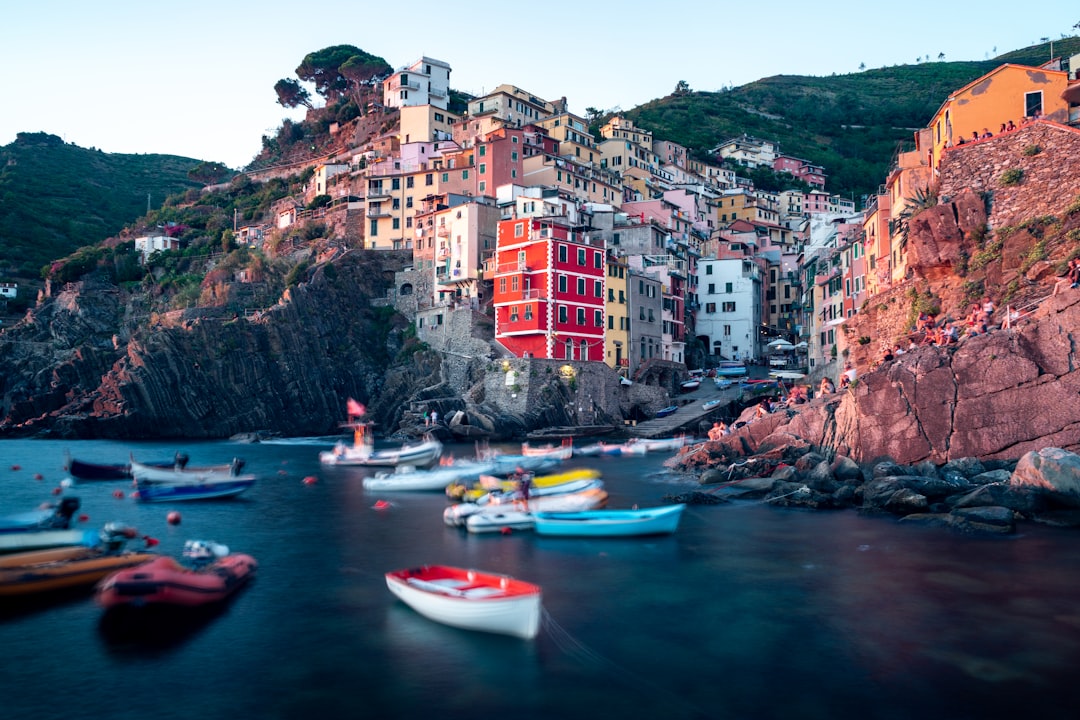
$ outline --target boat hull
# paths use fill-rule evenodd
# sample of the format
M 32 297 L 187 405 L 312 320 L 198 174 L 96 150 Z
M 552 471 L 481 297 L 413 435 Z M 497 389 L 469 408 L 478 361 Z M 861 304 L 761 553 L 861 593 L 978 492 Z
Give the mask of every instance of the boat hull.
M 0 534 L 0 554 L 17 553 L 66 546 L 94 546 L 100 541 L 98 530 L 76 529 L 60 529 L 58 530 L 43 530 L 7 533 Z
M 250 489 L 255 483 L 255 475 L 237 476 L 228 479 L 204 482 L 149 482 L 137 479 L 137 499 L 141 502 L 159 502 L 222 499 L 234 497 Z
M 238 476 L 236 463 L 200 467 L 182 468 L 178 466 L 160 467 L 131 461 L 131 474 L 138 481 L 148 481 L 156 483 L 205 482 L 228 479 Z
M 473 514 L 467 518 L 465 524 L 468 531 L 475 534 L 502 532 L 509 530 L 532 530 L 534 525 L 533 513 L 507 508 L 500 512 L 489 512 Z
M 96 599 L 104 608 L 160 606 L 198 607 L 223 601 L 252 579 L 257 568 L 257 562 L 250 555 L 233 553 L 199 570 L 187 569 L 171 558 L 160 556 L 143 565 L 113 573 L 100 582 L 96 590 Z
M 539 631 L 541 616 L 541 590 L 539 586 L 506 576 L 445 566 L 426 566 L 386 573 L 387 588 L 399 599 L 418 613 L 434 621 L 450 626 L 470 630 L 507 635 L 524 639 L 534 639 Z
M 397 449 L 373 450 L 370 445 L 362 444 L 352 447 L 340 446 L 331 451 L 324 451 L 319 454 L 320 463 L 333 466 L 358 466 L 391 467 L 402 465 L 409 465 L 421 467 L 434 463 L 442 453 L 442 443 L 433 440 L 416 445 L 407 445 Z
M 570 537 L 624 537 L 671 534 L 677 529 L 685 505 L 679 504 L 641 510 L 600 509 L 577 512 L 534 512 L 534 529 L 538 535 Z
M 491 472 L 494 467 L 494 463 L 466 463 L 460 465 L 434 468 L 430 470 L 412 470 L 404 472 L 381 474 L 363 479 L 364 489 L 375 491 L 444 491 L 451 483 L 473 481 L 482 475 Z
M 520 502 L 516 504 L 491 504 L 461 503 L 447 507 L 443 515 L 445 525 L 458 527 L 465 526 L 469 517 L 476 514 L 489 513 L 496 514 L 505 512 L 509 509 L 522 509 L 534 512 L 542 510 L 553 511 L 577 511 L 601 507 L 607 503 L 608 494 L 605 490 L 598 488 L 578 492 L 530 498 L 527 504 Z
M 156 554 L 141 552 L 132 552 L 115 554 L 103 553 L 90 547 L 66 547 L 57 549 L 22 553 L 0 557 L 0 597 L 25 596 L 78 587 L 87 587 L 96 583 L 111 573 L 121 569 L 136 566 L 154 559 Z

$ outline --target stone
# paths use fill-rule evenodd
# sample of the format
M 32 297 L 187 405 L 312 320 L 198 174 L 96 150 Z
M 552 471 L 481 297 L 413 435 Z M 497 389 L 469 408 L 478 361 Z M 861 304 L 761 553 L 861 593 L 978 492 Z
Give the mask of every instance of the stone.
M 1058 448 L 1045 448 L 1041 450 L 1029 452 L 1021 457 L 1009 481 L 1011 487 L 1018 488 L 1024 487 L 1041 489 L 1051 493 L 1062 502 L 1075 506 L 1080 506 L 1080 456 Z
M 1015 513 L 1007 507 L 993 506 L 957 509 L 948 514 L 948 523 L 950 527 L 966 532 L 1001 534 L 1010 534 L 1015 532 Z
M 976 458 L 972 457 L 964 457 L 951 460 L 944 465 L 940 471 L 944 473 L 955 472 L 969 479 L 982 473 L 986 472 L 987 468 Z
M 839 481 L 859 481 L 863 480 L 863 475 L 862 470 L 858 464 L 850 458 L 845 456 L 837 456 L 834 461 L 831 468 L 833 474 Z

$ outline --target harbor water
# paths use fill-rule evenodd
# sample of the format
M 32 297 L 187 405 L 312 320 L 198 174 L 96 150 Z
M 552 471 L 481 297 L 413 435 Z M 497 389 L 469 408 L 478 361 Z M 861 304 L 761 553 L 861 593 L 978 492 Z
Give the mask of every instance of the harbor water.
M 233 500 L 139 505 L 127 481 L 77 483 L 61 493 L 79 498 L 86 528 L 122 521 L 161 541 L 155 550 L 178 557 L 186 539 L 214 540 L 259 560 L 258 578 L 217 611 L 127 629 L 102 622 L 103 613 L 85 593 L 0 611 L 0 717 L 9 720 L 107 718 L 111 720 L 379 718 L 725 718 L 738 719 L 1075 718 L 1080 697 L 1080 537 L 1073 531 L 1026 525 L 1011 537 L 974 537 L 846 511 L 818 512 L 774 508 L 755 500 L 688 508 L 674 536 L 623 539 L 542 538 L 525 531 L 479 536 L 444 525 L 442 493 L 368 493 L 360 482 L 369 469 L 320 467 L 317 452 L 332 447 L 333 438 L 252 444 L 0 440 L 0 515 L 21 512 L 55 499 L 64 479 L 64 453 L 92 463 L 164 459 L 184 450 L 194 465 L 227 462 L 239 455 L 259 478 L 254 488 Z M 454 629 L 429 621 L 395 599 L 385 586 L 385 571 L 424 564 L 449 564 L 508 574 L 543 586 L 544 621 L 533 641 Z M 664 469 L 665 453 L 643 457 L 574 458 L 563 467 L 598 467 L 610 494 L 609 507 L 650 506 L 696 485 Z M 169 511 L 180 511 L 180 524 L 166 522 Z

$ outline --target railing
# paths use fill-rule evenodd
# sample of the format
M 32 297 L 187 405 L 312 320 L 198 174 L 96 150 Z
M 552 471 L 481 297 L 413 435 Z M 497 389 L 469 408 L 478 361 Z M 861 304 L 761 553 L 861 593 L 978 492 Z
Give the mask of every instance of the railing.
M 497 264 L 495 272 L 497 274 L 502 274 L 520 272 L 529 272 L 530 270 L 526 263 L 515 261 L 510 263 Z

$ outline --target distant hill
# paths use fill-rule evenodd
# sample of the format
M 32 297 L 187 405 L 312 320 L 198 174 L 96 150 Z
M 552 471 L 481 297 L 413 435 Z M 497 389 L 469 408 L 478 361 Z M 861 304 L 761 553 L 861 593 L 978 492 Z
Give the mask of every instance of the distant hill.
M 148 154 L 144 155 L 114 154 L 67 144 L 59 137 L 44 133 L 20 133 L 14 142 L 0 148 L 0 276 L 15 278 L 38 278 L 42 267 L 55 259 L 64 257 L 81 247 L 98 243 L 116 233 L 146 213 L 148 206 L 159 207 L 167 196 L 202 185 L 188 177 L 188 172 L 202 163 L 198 160 L 168 155 Z
M 932 61 L 825 77 L 778 75 L 722 92 L 693 92 L 668 95 L 624 113 L 638 126 L 653 131 L 654 137 L 683 144 L 701 159 L 722 142 L 742 134 L 778 142 L 782 152 L 823 166 L 827 174 L 827 190 L 859 200 L 861 196 L 873 193 L 884 180 L 897 151 L 912 148 L 914 130 L 924 127 L 950 93 L 1005 62 L 1036 66 L 1050 59 L 1049 42 L 981 61 L 957 62 Z M 1080 52 L 1080 36 L 1053 42 L 1054 56 L 1068 56 Z

